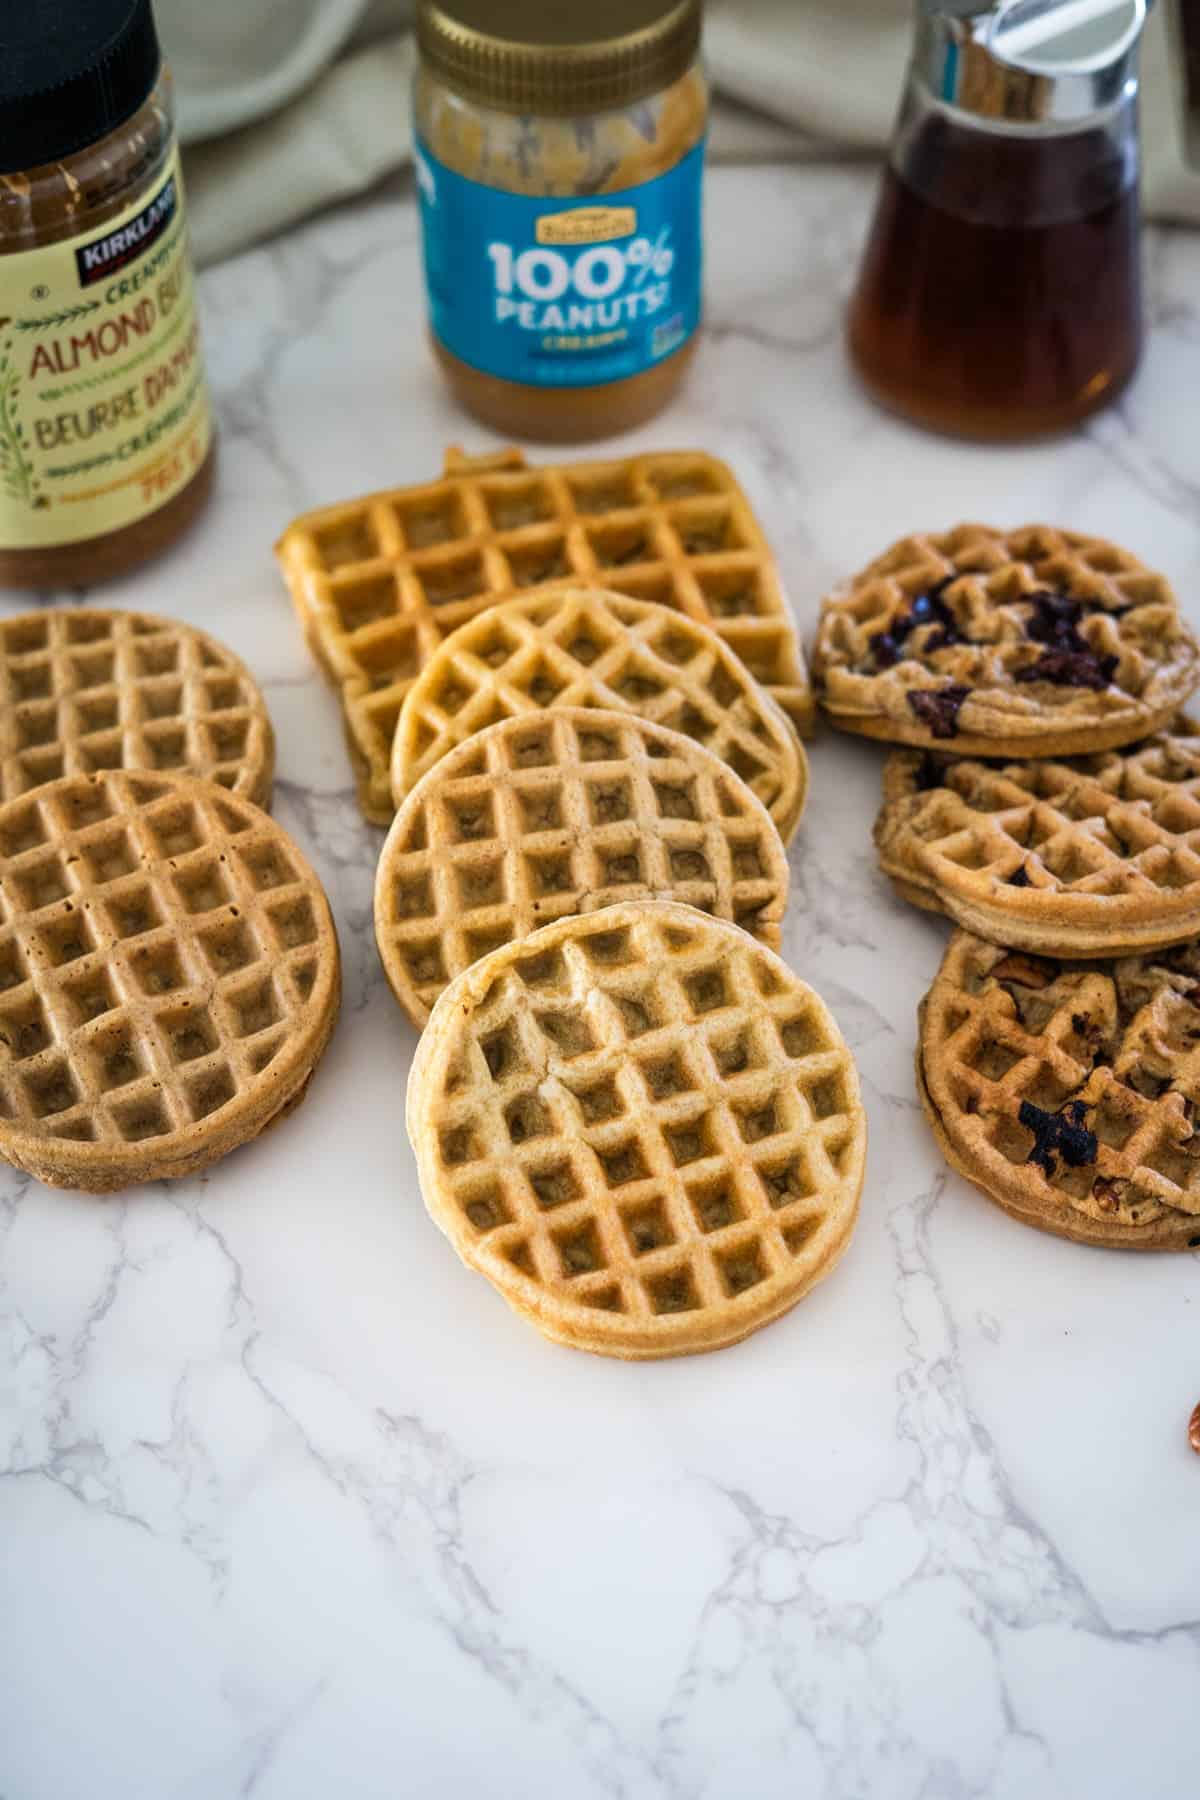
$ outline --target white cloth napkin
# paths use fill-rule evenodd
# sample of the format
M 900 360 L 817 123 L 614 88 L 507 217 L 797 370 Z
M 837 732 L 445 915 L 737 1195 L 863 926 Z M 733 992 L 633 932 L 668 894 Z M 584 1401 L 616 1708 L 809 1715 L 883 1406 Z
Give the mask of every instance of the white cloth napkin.
M 196 248 L 202 262 L 218 259 L 337 200 L 362 191 L 410 159 L 411 0 L 203 0 L 156 0 L 160 28 L 178 84 Z M 827 155 L 838 150 L 880 149 L 887 143 L 911 36 L 911 0 L 709 0 L 705 50 L 719 97 L 711 142 L 716 158 L 741 159 Z M 1150 215 L 1200 223 L 1200 171 L 1187 168 L 1177 73 L 1160 4 L 1147 30 L 1143 62 L 1146 204 Z

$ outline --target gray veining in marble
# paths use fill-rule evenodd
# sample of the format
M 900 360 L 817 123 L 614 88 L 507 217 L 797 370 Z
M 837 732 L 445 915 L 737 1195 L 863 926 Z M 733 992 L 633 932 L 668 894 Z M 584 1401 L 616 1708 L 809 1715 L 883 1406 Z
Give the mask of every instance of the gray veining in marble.
M 224 427 L 219 506 L 179 552 L 104 596 L 200 622 L 234 645 L 263 679 L 280 737 L 279 816 L 308 848 L 329 887 L 347 958 L 346 1007 L 327 1060 L 295 1118 L 200 1179 L 96 1202 L 0 1177 L 0 1793 L 4 1800 L 388 1800 L 487 1793 L 659 1800 L 1191 1800 L 1200 1790 L 1200 1462 L 1186 1449 L 1185 1420 L 1200 1391 L 1198 1260 L 1098 1254 L 1024 1231 L 941 1167 L 914 1101 L 914 1009 L 938 962 L 944 927 L 891 897 L 870 853 L 879 753 L 826 736 L 813 750 L 813 799 L 795 847 L 785 955 L 830 1001 L 860 1059 L 874 1135 L 861 1226 L 842 1267 L 792 1315 L 735 1350 L 670 1366 L 622 1367 L 546 1345 L 458 1263 L 423 1215 L 401 1117 L 413 1035 L 389 996 L 371 942 L 371 881 L 380 835 L 358 821 L 334 705 L 311 668 L 272 565 L 270 541 L 298 508 L 436 471 L 444 443 L 485 441 L 439 390 L 424 351 L 414 210 L 397 189 L 212 271 L 203 282 L 209 354 Z M 854 389 L 842 364 L 839 320 L 873 179 L 863 167 L 716 170 L 710 188 L 710 331 L 687 396 L 637 441 L 708 448 L 732 460 L 762 511 L 806 631 L 822 589 L 913 523 L 1047 518 L 1116 535 L 1168 572 L 1200 620 L 1200 239 L 1158 230 L 1147 243 L 1153 336 L 1143 374 L 1117 409 L 1062 443 L 1007 451 L 946 444 L 881 417 Z

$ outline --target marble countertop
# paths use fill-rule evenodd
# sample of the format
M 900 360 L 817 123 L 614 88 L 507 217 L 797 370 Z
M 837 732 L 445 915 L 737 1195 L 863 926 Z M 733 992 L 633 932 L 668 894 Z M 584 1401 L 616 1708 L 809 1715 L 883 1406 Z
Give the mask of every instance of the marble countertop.
M 1186 1448 L 1185 1421 L 1200 1392 L 1200 1257 L 1141 1258 L 1078 1248 L 1021 1228 L 942 1166 L 913 1098 L 914 1010 L 939 961 L 945 928 L 893 899 L 873 864 L 878 752 L 827 736 L 812 750 L 812 801 L 795 847 L 784 955 L 829 1001 L 860 1060 L 873 1140 L 860 1226 L 843 1264 L 796 1311 L 736 1349 L 671 1365 L 624 1366 L 548 1345 L 459 1264 L 424 1214 L 401 1118 L 414 1036 L 384 986 L 369 922 L 377 835 L 357 818 L 334 704 L 306 656 L 269 553 L 274 534 L 300 508 L 437 472 L 444 443 L 490 441 L 452 410 L 423 348 L 415 209 L 400 188 L 211 271 L 203 280 L 209 358 L 224 427 L 219 503 L 182 549 L 103 599 L 182 615 L 227 639 L 263 680 L 281 741 L 277 813 L 314 856 L 336 909 L 348 974 L 342 1023 L 305 1105 L 285 1127 L 196 1180 L 98 1201 L 0 1177 L 0 1793 L 4 1800 L 419 1800 L 473 1794 L 627 1800 L 1192 1800 L 1200 1788 L 1200 1461 Z M 854 389 L 841 359 L 839 320 L 875 177 L 867 167 L 716 169 L 710 185 L 710 327 L 686 397 L 636 442 L 708 448 L 732 461 L 762 512 L 806 632 L 823 588 L 914 523 L 1045 518 L 1118 536 L 1168 572 L 1200 619 L 1200 237 L 1156 230 L 1148 239 L 1151 346 L 1139 381 L 1121 406 L 1064 443 L 1004 451 L 944 444 L 881 416 Z

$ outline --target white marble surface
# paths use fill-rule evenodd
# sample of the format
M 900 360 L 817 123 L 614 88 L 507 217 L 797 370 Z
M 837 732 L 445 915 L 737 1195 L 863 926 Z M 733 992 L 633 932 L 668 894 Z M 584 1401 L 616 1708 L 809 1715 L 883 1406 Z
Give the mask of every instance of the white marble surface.
M 368 924 L 376 836 L 356 818 L 332 700 L 312 672 L 272 566 L 270 540 L 295 510 L 375 485 L 431 475 L 446 441 L 485 442 L 438 390 L 422 345 L 414 208 L 399 190 L 214 271 L 204 281 L 209 352 L 225 428 L 219 506 L 180 552 L 106 598 L 180 614 L 226 637 L 263 679 L 280 734 L 279 814 L 309 848 L 333 896 L 349 968 L 344 1018 L 306 1105 L 285 1128 L 196 1181 L 96 1202 L 0 1178 L 0 1794 L 7 1800 L 387 1800 L 475 1795 L 673 1800 L 1191 1800 L 1200 1790 L 1200 1461 L 1186 1449 L 1185 1420 L 1200 1391 L 1200 1260 L 1094 1253 L 1023 1230 L 941 1167 L 912 1096 L 914 1008 L 938 961 L 943 928 L 890 898 L 872 864 L 877 753 L 828 738 L 813 751 L 813 800 L 796 846 L 785 954 L 831 1003 L 860 1058 L 874 1139 L 860 1228 L 841 1269 L 793 1314 L 737 1349 L 675 1365 L 625 1367 L 547 1345 L 458 1263 L 422 1213 L 400 1105 L 414 1038 L 385 990 Z M 1066 443 L 1003 452 L 946 445 L 880 417 L 853 389 L 840 358 L 839 314 L 873 179 L 868 169 L 717 170 L 711 184 L 711 329 L 686 399 L 642 436 L 649 445 L 703 444 L 733 461 L 765 515 L 806 629 L 823 586 L 913 522 L 1047 517 L 1120 536 L 1169 571 L 1200 618 L 1200 238 L 1156 233 L 1148 243 L 1153 336 L 1144 374 L 1122 407 Z

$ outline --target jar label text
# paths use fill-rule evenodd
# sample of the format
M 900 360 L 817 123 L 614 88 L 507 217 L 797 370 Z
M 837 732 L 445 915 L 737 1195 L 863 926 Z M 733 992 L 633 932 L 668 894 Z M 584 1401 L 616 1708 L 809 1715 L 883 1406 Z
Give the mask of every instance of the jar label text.
M 177 151 L 150 191 L 102 227 L 56 244 L 0 257 L 0 550 L 19 550 L 77 543 L 136 523 L 171 500 L 191 480 L 209 453 L 211 426 L 187 242 L 183 192 Z
M 425 145 L 418 146 L 418 175 L 429 302 L 434 333 L 446 349 L 473 368 L 511 381 L 541 387 L 581 387 L 619 381 L 642 373 L 687 343 L 699 324 L 701 305 L 701 183 L 704 148 L 700 143 L 669 172 L 639 186 L 608 195 L 571 198 L 514 195 L 463 177 L 439 161 Z

